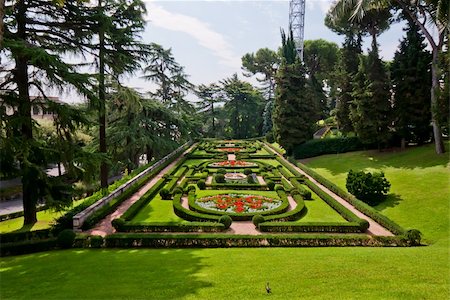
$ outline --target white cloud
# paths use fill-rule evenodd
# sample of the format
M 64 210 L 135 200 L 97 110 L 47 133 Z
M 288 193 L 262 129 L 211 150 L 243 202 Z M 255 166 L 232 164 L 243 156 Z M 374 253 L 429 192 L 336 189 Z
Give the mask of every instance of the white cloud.
M 146 4 L 149 14 L 147 18 L 151 25 L 173 31 L 182 32 L 191 36 L 198 42 L 198 44 L 212 51 L 215 56 L 219 58 L 219 62 L 224 65 L 234 68 L 239 68 L 241 64 L 240 57 L 234 54 L 230 42 L 229 44 L 224 36 L 210 28 L 210 25 L 194 17 L 168 11 L 162 7 L 149 0 L 147 0 Z

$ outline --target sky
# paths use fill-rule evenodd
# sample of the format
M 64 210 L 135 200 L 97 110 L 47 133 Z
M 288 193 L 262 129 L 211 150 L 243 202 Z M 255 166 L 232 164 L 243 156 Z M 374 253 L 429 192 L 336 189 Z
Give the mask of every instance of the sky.
M 147 11 L 147 24 L 142 36 L 144 42 L 149 43 L 153 42 L 161 45 L 165 48 L 171 48 L 176 61 L 185 68 L 191 82 L 195 84 L 207 84 L 220 81 L 236 73 L 243 79 L 241 67 L 241 57 L 247 53 L 255 52 L 259 49 L 265 47 L 275 50 L 281 45 L 280 28 L 288 29 L 289 0 L 272 0 L 250 1 L 225 0 L 219 1 L 201 0 L 195 1 L 183 0 L 179 1 L 167 0 L 145 0 Z M 324 24 L 325 15 L 333 0 L 306 0 L 305 29 L 305 39 L 324 39 L 341 45 L 343 38 L 329 30 Z M 393 24 L 390 29 L 379 37 L 380 55 L 386 60 L 391 60 L 403 34 L 402 29 L 403 24 Z M 134 87 L 143 92 L 152 89 L 152 85 L 138 77 L 143 74 L 138 74 L 125 80 L 125 84 Z M 365 51 L 371 45 L 369 40 L 363 46 Z

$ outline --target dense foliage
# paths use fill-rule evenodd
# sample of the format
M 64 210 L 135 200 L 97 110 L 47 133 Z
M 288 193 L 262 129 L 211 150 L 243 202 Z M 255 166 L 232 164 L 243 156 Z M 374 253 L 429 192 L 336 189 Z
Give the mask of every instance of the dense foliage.
M 356 172 L 350 169 L 347 176 L 346 187 L 349 192 L 359 199 L 363 201 L 372 206 L 376 205 L 380 203 L 387 198 L 386 196 L 391 186 L 389 182 L 385 177 L 383 172 L 373 174 L 369 172 L 366 173 L 363 171 Z

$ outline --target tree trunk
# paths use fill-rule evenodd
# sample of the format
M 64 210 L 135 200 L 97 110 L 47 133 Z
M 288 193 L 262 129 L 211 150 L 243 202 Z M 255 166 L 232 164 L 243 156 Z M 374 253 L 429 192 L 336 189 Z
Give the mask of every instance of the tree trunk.
M 150 163 L 153 156 L 153 148 L 152 150 L 151 146 L 147 145 L 146 150 L 147 162 Z
M 19 115 L 21 118 L 21 124 L 22 146 L 29 151 L 23 151 L 24 157 L 20 157 L 19 159 L 22 175 L 23 197 L 24 219 L 24 226 L 33 224 L 37 222 L 36 213 L 37 192 L 33 191 L 32 182 L 35 178 L 32 178 L 32 173 L 29 166 L 30 162 L 26 162 L 30 159 L 29 154 L 32 140 L 33 140 L 31 109 L 31 105 L 28 86 L 28 58 L 21 53 L 20 52 L 15 59 L 16 66 L 14 72 L 15 79 L 17 86 L 19 95 L 18 110 Z M 18 11 L 16 18 L 18 30 L 17 34 L 20 40 L 24 42 L 26 41 L 26 12 L 27 8 L 24 1 L 18 1 L 17 4 Z
M 445 150 L 442 137 L 441 128 L 439 122 L 439 115 L 438 98 L 437 100 L 438 94 L 439 87 L 440 89 L 438 75 L 439 71 L 438 60 L 438 52 L 439 52 L 437 48 L 433 48 L 432 65 L 431 72 L 432 76 L 431 99 L 431 118 L 433 130 L 433 134 L 435 143 L 435 149 L 437 154 L 441 154 L 445 153 Z
M 99 152 L 106 155 L 107 154 L 106 135 L 106 107 L 105 102 L 106 102 L 105 79 L 105 64 L 104 60 L 105 42 L 105 36 L 103 20 L 99 27 Z M 100 172 L 101 188 L 108 188 L 108 168 L 107 163 L 103 160 L 100 167 Z M 98 6 L 101 12 L 103 16 L 102 5 L 101 1 L 99 1 Z

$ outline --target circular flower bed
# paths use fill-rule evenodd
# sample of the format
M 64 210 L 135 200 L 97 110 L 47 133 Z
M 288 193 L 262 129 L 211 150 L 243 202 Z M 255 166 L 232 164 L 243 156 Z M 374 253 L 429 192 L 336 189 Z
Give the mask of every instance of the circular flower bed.
M 195 200 L 195 203 L 202 208 L 208 210 L 230 213 L 245 214 L 253 214 L 263 212 L 271 211 L 281 206 L 284 201 L 259 195 L 237 194 L 220 194 L 201 198 Z
M 256 163 L 243 161 L 232 160 L 230 161 L 229 160 L 225 161 L 212 163 L 207 166 L 212 167 L 235 167 L 239 168 L 246 167 L 256 167 L 258 166 Z

